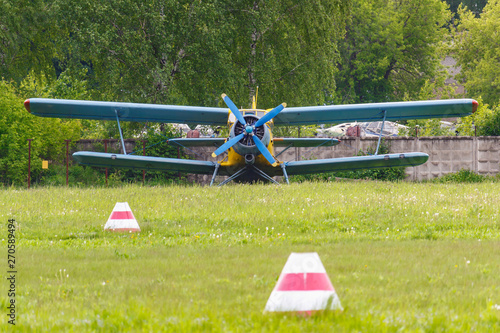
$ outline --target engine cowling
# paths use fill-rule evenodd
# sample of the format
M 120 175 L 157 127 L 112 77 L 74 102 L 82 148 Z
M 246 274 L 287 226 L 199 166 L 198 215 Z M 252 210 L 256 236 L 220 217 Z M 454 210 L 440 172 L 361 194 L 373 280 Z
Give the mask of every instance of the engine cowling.
M 254 127 L 254 125 L 259 119 L 259 117 L 252 115 L 245 115 L 244 118 L 246 122 L 246 125 L 241 124 L 239 121 L 236 121 L 231 128 L 230 138 L 234 138 L 234 137 L 246 132 L 247 134 L 250 130 L 250 135 L 246 135 L 232 147 L 237 153 L 244 156 L 248 154 L 259 155 L 260 153 L 252 138 L 252 134 L 258 137 L 267 148 L 270 142 L 270 133 L 267 126 L 265 124 L 258 127 Z M 252 126 L 251 130 L 247 128 Z

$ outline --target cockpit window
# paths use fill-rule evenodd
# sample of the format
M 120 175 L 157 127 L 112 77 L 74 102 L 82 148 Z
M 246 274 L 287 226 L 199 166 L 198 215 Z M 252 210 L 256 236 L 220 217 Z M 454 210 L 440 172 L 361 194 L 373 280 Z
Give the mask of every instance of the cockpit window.
M 266 113 L 266 111 L 264 110 L 244 109 L 240 109 L 240 111 L 244 116 L 249 115 L 253 115 L 258 117 L 259 118 L 263 117 Z M 237 120 L 235 116 L 232 112 L 229 112 L 228 123 L 229 124 L 234 124 Z

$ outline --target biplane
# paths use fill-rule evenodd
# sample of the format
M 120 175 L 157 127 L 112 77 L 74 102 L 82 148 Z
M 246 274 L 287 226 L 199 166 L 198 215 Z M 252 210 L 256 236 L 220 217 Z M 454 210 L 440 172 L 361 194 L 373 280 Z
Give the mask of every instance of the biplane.
M 257 109 L 255 97 L 251 109 L 239 109 L 226 94 L 221 94 L 227 108 L 211 107 L 145 104 L 32 98 L 24 102 L 25 107 L 31 114 L 42 117 L 72 118 L 116 121 L 119 130 L 123 154 L 80 151 L 73 154 L 73 158 L 81 164 L 95 167 L 132 168 L 147 170 L 177 171 L 189 173 L 212 175 L 211 186 L 217 175 L 229 176 L 218 185 L 223 185 L 232 180 L 247 182 L 266 180 L 277 183 L 272 177 L 283 176 L 287 183 L 289 175 L 295 175 L 359 169 L 416 166 L 424 163 L 430 158 L 427 154 L 419 152 L 407 152 L 379 155 L 380 136 L 375 155 L 310 160 L 282 161 L 278 157 L 282 151 L 294 147 L 323 147 L 339 145 L 340 141 L 336 138 L 274 138 L 272 134 L 274 126 L 287 125 L 295 126 L 313 124 L 340 123 L 352 121 L 390 121 L 416 119 L 461 117 L 469 115 L 476 111 L 478 104 L 474 99 L 462 99 L 341 105 L 310 106 L 304 107 L 288 107 L 283 103 L 272 109 Z M 177 138 L 168 140 L 168 144 L 190 147 L 209 146 L 214 147 L 213 157 L 224 156 L 217 161 L 195 160 L 131 155 L 126 153 L 120 121 L 175 123 L 221 126 L 226 124 L 230 129 L 229 138 Z M 281 152 L 277 153 L 277 148 L 282 148 Z

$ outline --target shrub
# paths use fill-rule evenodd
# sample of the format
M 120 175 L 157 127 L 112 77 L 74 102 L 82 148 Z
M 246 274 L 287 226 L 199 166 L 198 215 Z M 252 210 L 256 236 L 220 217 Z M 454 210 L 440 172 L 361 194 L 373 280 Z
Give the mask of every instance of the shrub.
M 500 181 L 500 177 L 498 175 L 497 177 L 487 176 L 480 175 L 472 171 L 465 169 L 461 169 L 460 171 L 455 173 L 451 173 L 435 179 L 431 181 L 438 183 L 478 183 L 486 181 Z

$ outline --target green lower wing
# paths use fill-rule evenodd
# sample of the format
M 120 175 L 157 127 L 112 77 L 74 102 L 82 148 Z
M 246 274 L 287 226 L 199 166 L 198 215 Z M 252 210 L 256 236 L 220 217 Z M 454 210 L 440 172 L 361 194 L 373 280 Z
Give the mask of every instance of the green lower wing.
M 325 147 L 338 145 L 340 142 L 340 140 L 333 138 L 274 138 L 273 141 L 275 147 L 321 147 L 319 146 Z
M 417 166 L 424 163 L 428 160 L 429 156 L 424 153 L 414 152 L 412 153 L 391 154 L 385 155 L 361 156 L 342 158 L 323 159 L 317 160 L 295 161 L 286 163 L 286 170 L 289 175 L 294 175 L 316 173 L 339 171 L 347 171 L 361 169 L 392 167 L 398 167 Z
M 130 168 L 148 170 L 175 171 L 200 174 L 211 174 L 215 171 L 215 162 L 182 159 L 154 157 L 116 154 L 89 152 L 75 152 L 72 157 L 80 164 L 98 167 L 121 168 Z
M 222 145 L 227 140 L 224 138 L 173 138 L 175 139 L 170 139 L 166 142 L 170 145 L 184 147 L 218 147 Z

